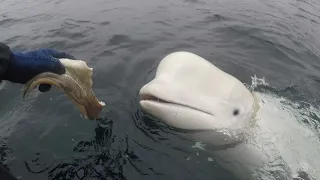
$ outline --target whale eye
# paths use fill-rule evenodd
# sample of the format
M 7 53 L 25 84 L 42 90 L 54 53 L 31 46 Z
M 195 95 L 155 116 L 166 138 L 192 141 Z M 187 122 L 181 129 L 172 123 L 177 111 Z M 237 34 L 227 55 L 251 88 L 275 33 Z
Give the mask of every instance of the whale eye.
M 233 112 L 233 115 L 236 116 L 239 114 L 239 110 L 237 109 L 236 108 Z

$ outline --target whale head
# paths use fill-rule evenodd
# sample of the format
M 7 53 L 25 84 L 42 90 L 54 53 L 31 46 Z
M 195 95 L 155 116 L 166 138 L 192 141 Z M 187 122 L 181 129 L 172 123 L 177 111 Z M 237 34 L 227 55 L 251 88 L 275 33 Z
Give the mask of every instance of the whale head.
M 145 112 L 157 118 L 170 126 L 181 129 L 190 130 L 198 130 L 241 129 L 249 124 L 253 113 L 254 103 L 254 98 L 251 92 L 239 80 L 227 73 L 221 70 L 205 59 L 195 54 L 188 52 L 174 52 L 163 58 L 159 64 L 154 79 L 142 87 L 139 92 L 140 100 L 140 105 Z

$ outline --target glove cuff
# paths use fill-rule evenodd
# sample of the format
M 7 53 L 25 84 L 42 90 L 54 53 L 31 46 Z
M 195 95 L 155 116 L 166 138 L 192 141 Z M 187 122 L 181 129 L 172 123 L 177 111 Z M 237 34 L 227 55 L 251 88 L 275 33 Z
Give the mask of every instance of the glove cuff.
M 3 80 L 5 80 L 5 75 L 9 66 L 12 61 L 13 56 L 9 46 L 6 45 L 2 43 L 0 43 L 0 81 Z

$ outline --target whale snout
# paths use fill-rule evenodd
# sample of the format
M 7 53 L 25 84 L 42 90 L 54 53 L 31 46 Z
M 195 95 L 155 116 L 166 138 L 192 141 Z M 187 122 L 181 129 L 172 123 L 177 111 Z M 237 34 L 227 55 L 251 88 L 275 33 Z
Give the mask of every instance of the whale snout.
M 214 127 L 209 126 L 213 120 L 213 115 L 204 111 L 199 110 L 195 108 L 186 106 L 181 103 L 176 102 L 178 101 L 171 101 L 156 94 L 152 91 L 148 91 L 148 86 L 144 87 L 140 92 L 140 105 L 144 111 L 152 115 L 153 116 L 158 118 L 167 124 L 171 126 L 176 127 L 182 129 L 196 130 L 201 129 L 210 129 Z

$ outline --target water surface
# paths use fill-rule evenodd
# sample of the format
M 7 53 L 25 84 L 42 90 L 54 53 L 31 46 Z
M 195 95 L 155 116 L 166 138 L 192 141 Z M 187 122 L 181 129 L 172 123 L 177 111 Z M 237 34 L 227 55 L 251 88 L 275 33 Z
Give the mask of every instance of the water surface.
M 251 84 L 251 76 L 265 77 L 274 91 L 293 100 L 317 104 L 319 100 L 320 78 L 320 3 L 315 0 L 258 0 L 230 1 L 216 0 L 209 1 L 201 0 L 165 0 L 161 1 L 151 0 L 97 0 L 93 1 L 75 0 L 50 0 L 46 1 L 24 0 L 0 0 L 0 41 L 7 44 L 16 51 L 47 47 L 69 52 L 79 59 L 85 60 L 94 70 L 93 78 L 94 82 L 93 86 L 95 93 L 106 105 L 101 122 L 88 121 L 81 116 L 78 110 L 62 92 L 54 88 L 50 92 L 43 94 L 35 91 L 23 101 L 21 91 L 22 85 L 6 83 L 0 94 L 1 103 L 0 116 L 0 143 L 1 160 L 15 175 L 27 180 L 32 179 L 173 179 L 236 179 L 214 161 L 208 161 L 208 157 L 198 153 L 192 148 L 193 142 L 184 139 L 159 121 L 143 113 L 138 105 L 138 92 L 141 86 L 153 78 L 158 63 L 169 52 L 184 50 L 198 54 L 245 83 Z

